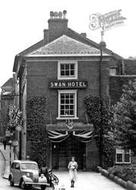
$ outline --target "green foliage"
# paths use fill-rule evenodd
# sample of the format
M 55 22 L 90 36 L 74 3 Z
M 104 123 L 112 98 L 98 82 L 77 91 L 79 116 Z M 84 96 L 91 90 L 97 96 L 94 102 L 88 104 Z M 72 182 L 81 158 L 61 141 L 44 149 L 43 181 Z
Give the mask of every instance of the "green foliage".
M 130 181 L 136 182 L 135 177 L 136 177 L 135 170 L 133 167 L 134 166 L 129 165 L 127 166 L 123 165 L 119 166 L 121 165 L 116 165 L 108 169 L 109 173 L 121 178 L 125 181 L 131 180 Z
M 89 117 L 89 122 L 94 124 L 94 136 L 96 140 L 96 142 L 100 152 L 101 155 L 102 153 L 103 161 L 103 167 L 106 168 L 113 165 L 114 152 L 113 143 L 112 139 L 110 137 L 110 133 L 112 130 L 112 126 L 110 121 L 112 115 L 110 110 L 103 100 L 102 102 L 102 100 L 99 97 L 87 96 L 84 101 L 86 109 L 86 111 Z M 102 151 L 100 150 L 101 148 L 102 146 Z
M 122 147 L 130 149 L 136 152 L 136 81 L 130 81 L 129 84 L 124 86 L 123 89 L 123 93 L 119 101 L 113 108 L 113 112 L 114 116 L 113 125 L 115 126 L 115 130 L 114 135 L 116 144 L 122 146 Z
M 47 153 L 46 149 L 47 147 L 47 142 L 46 123 L 46 98 L 44 97 L 34 97 L 27 101 L 27 140 L 30 144 L 31 151 L 30 154 L 30 159 L 34 160 L 38 162 L 39 166 L 43 166 L 46 165 Z

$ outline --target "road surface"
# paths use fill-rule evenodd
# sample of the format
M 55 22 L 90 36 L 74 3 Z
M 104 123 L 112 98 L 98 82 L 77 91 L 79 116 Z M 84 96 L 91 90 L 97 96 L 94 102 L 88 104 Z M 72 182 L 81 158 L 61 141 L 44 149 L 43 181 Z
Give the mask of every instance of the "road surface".
M 70 182 L 68 172 L 54 172 L 59 178 L 60 182 L 58 188 L 57 186 L 57 190 L 62 187 L 66 189 L 67 190 L 126 190 L 103 176 L 101 174 L 92 172 L 78 172 L 78 177 L 74 188 L 70 188 Z M 17 187 L 10 187 L 9 184 L 8 180 L 1 177 L 0 178 L 0 190 L 18 190 L 21 188 Z

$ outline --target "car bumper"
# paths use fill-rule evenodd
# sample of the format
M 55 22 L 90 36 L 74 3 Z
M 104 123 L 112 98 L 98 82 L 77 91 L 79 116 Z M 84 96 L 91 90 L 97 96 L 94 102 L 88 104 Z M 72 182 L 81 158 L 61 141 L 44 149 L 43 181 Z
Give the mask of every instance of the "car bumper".
M 25 184 L 28 185 L 36 185 L 37 186 L 44 185 L 49 187 L 51 185 L 49 183 L 45 183 L 37 182 L 27 182 L 26 180 Z

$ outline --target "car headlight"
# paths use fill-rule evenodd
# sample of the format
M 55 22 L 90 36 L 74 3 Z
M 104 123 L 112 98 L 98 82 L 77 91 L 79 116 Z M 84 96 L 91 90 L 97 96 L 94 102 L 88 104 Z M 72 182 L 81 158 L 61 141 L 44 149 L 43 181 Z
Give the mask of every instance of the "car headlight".
M 26 176 L 29 177 L 30 177 L 30 173 L 26 173 Z

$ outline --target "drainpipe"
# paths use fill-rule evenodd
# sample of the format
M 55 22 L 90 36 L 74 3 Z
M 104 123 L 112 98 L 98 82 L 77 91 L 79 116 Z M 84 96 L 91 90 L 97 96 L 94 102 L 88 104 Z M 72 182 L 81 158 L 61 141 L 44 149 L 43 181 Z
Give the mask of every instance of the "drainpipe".
M 99 90 L 100 106 L 100 118 L 102 115 L 102 104 L 101 106 L 102 100 L 102 70 L 103 54 L 103 48 L 107 47 L 106 46 L 105 42 L 103 41 L 101 41 L 100 44 L 100 54 L 99 69 Z M 99 155 L 100 163 L 99 163 L 102 168 L 103 164 L 103 131 L 102 120 L 100 120 L 100 140 L 99 151 Z

